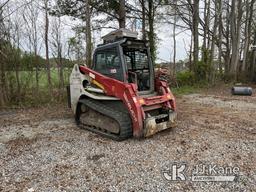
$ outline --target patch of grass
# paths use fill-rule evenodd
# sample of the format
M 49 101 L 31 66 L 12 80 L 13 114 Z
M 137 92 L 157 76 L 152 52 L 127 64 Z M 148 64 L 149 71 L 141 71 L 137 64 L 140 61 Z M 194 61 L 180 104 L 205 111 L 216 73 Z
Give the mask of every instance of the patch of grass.
M 40 69 L 39 73 L 38 92 L 36 89 L 36 76 L 35 71 L 19 71 L 20 91 L 18 88 L 14 71 L 8 71 L 6 75 L 8 77 L 9 83 L 8 91 L 9 99 L 8 103 L 6 105 L 10 107 L 28 107 L 44 105 L 66 101 L 66 91 L 65 87 L 62 89 L 59 88 L 59 74 L 58 69 L 52 67 L 51 72 L 52 90 L 52 94 L 49 94 L 48 84 L 47 77 L 47 71 L 44 69 Z M 72 69 L 65 68 L 63 71 L 64 79 L 64 86 L 69 83 L 69 76 Z
M 181 86 L 193 86 L 191 85 L 195 84 L 195 74 L 193 72 L 187 71 L 181 71 L 183 72 L 178 72 L 176 75 L 176 79 L 178 84 Z
M 174 95 L 179 96 L 188 94 L 197 93 L 200 91 L 200 86 L 190 86 L 186 85 L 178 88 L 171 88 L 172 91 Z
M 20 77 L 21 85 L 25 85 L 30 88 L 35 88 L 36 84 L 36 75 L 34 71 L 20 71 L 19 73 Z M 41 69 L 39 72 L 39 89 L 45 89 L 48 87 L 47 72 L 45 69 Z M 59 77 L 58 70 L 54 68 L 52 68 L 51 71 L 51 76 L 52 86 L 54 87 L 58 87 L 59 83 Z M 72 69 L 67 69 L 66 67 L 63 71 L 64 79 L 64 83 L 67 84 L 69 80 L 69 76 L 70 74 Z M 13 77 L 15 74 L 15 72 L 10 72 L 8 73 L 12 73 Z
M 42 89 L 37 93 L 35 93 L 33 89 L 26 90 L 26 93 L 21 96 L 19 101 L 14 99 L 12 99 L 11 103 L 10 101 L 6 107 L 11 108 L 15 108 L 34 107 L 38 107 L 44 105 L 44 106 L 49 105 L 63 103 L 67 104 L 67 94 L 65 89 L 54 89 L 52 90 L 52 94 L 49 94 L 48 89 L 42 90 Z

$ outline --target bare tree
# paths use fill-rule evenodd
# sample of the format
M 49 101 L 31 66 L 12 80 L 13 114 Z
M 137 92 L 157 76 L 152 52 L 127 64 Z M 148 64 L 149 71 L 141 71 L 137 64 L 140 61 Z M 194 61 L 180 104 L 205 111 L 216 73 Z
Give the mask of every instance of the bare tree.
M 86 30 L 85 28 L 86 34 L 86 65 L 90 67 L 91 67 L 92 63 L 92 45 L 91 28 L 91 15 L 90 0 L 87 0 L 85 1 L 86 3 L 85 7 L 86 11 Z
M 48 7 L 48 0 L 44 0 L 45 16 L 45 36 L 44 34 L 45 40 L 44 38 L 45 42 L 46 59 L 47 70 L 47 74 L 48 84 L 49 92 L 51 95 L 52 90 L 51 73 L 51 68 L 49 58 L 49 41 L 48 37 L 49 29 L 49 15 L 48 10 L 49 12 Z
M 251 81 L 256 82 L 256 50 L 254 50 L 256 49 L 252 50 L 251 58 L 250 73 L 249 71 L 250 79 Z M 254 36 L 253 45 L 256 45 L 256 26 L 253 31 Z
M 146 40 L 146 15 L 145 4 L 145 0 L 140 0 L 141 8 L 142 14 L 141 12 L 142 16 L 142 39 L 145 40 Z
M 126 24 L 126 11 L 125 4 L 125 0 L 119 0 L 120 7 L 119 8 L 119 12 L 118 10 L 119 14 L 119 28 L 125 28 Z
M 7 0 L 1 4 L 0 5 L 0 10 L 1 10 L 8 4 L 10 0 Z
M 54 26 L 52 29 L 52 40 L 53 38 L 52 45 L 52 52 L 54 57 L 57 64 L 58 71 L 59 77 L 59 88 L 60 90 L 64 88 L 64 82 L 63 65 L 63 49 L 62 38 L 61 17 L 59 16 L 53 21 L 55 21 L 53 25 Z
M 231 11 L 231 38 L 232 48 L 231 63 L 230 74 L 235 76 L 236 78 L 237 74 L 238 65 L 239 57 L 239 51 L 240 41 L 241 35 L 240 37 L 241 29 L 241 23 L 243 11 L 242 0 L 232 0 Z
M 150 47 L 153 63 L 155 63 L 156 57 L 156 53 L 157 49 L 156 44 L 155 27 L 155 24 L 156 10 L 158 6 L 152 1 L 148 1 L 147 18 L 149 31 L 148 29 L 148 37 L 150 45 Z
M 193 29 L 192 33 L 193 37 L 193 68 L 195 71 L 195 68 L 198 62 L 199 58 L 199 28 L 198 30 L 199 24 L 199 18 L 200 20 L 199 13 L 199 0 L 194 0 L 193 5 Z
M 26 33 L 28 37 L 28 40 L 29 46 L 34 55 L 35 59 L 35 68 L 36 86 L 36 90 L 35 94 L 38 94 L 39 88 L 39 74 L 40 70 L 39 61 L 39 55 L 40 45 L 38 31 L 39 15 L 40 11 L 38 6 L 35 4 L 31 2 L 32 3 L 27 4 L 24 10 L 23 17 L 25 24 Z
M 21 31 L 20 27 L 22 24 L 21 20 L 18 15 L 17 13 L 16 16 L 16 20 L 14 22 L 14 32 L 13 36 L 14 44 L 13 50 L 17 48 L 17 50 L 12 52 L 14 52 L 13 58 L 14 56 L 14 68 L 16 80 L 17 85 L 17 89 L 16 94 L 17 102 L 20 102 L 21 87 L 20 80 L 20 72 L 19 74 L 20 68 L 20 54 L 21 56 L 20 47 L 20 29 Z
M 0 71 L 1 76 L 0 83 L 0 106 L 4 106 L 5 105 L 7 101 L 6 88 L 6 82 L 5 69 L 5 65 L 4 61 L 8 58 L 7 57 L 4 52 L 4 46 L 5 36 L 4 38 L 5 26 L 3 20 L 3 12 L 2 8 L 3 6 L 1 4 L 0 15 L 0 32 L 1 30 L 0 37 Z
M 204 18 L 203 37 L 202 54 L 202 61 L 206 64 L 208 64 L 209 55 L 208 52 L 208 46 L 207 46 L 209 41 L 208 34 L 209 36 L 210 20 L 210 0 L 206 0 L 205 2 L 204 9 Z
M 209 70 L 210 68 L 209 73 L 210 73 L 209 76 L 209 83 L 210 81 L 213 85 L 215 83 L 215 79 L 216 71 L 217 66 L 215 65 L 214 60 L 215 49 L 217 42 L 216 44 L 217 35 L 218 19 L 218 15 L 217 4 L 218 4 L 217 0 L 215 0 L 215 8 L 214 19 L 214 23 L 212 31 L 211 40 L 211 49 L 209 61 Z
M 249 59 L 248 61 L 249 53 L 249 46 L 251 42 L 251 38 L 253 33 L 252 33 L 253 15 L 254 11 L 254 7 L 256 0 L 247 0 L 246 3 L 246 11 L 245 28 L 245 32 L 244 36 L 245 40 L 243 54 L 242 72 L 245 72 L 248 67 Z
M 176 13 L 177 5 L 177 1 L 175 1 L 174 8 L 174 15 L 173 30 L 173 75 L 175 78 L 176 74 L 176 32 L 177 16 L 177 11 Z
M 4 8 L 7 6 L 10 0 L 6 0 L 4 3 L 0 4 L 0 76 L 1 74 L 0 81 L 0 106 L 5 106 L 8 100 L 8 89 L 7 85 L 6 68 L 6 61 L 8 60 L 8 56 L 6 53 L 6 45 L 8 42 L 9 37 L 7 36 L 10 36 L 9 31 L 6 26 L 4 14 L 6 12 Z
M 223 39 L 222 41 L 223 34 L 222 36 L 223 31 L 223 27 L 222 14 L 222 0 L 215 0 L 217 4 L 216 13 L 218 17 L 218 38 L 217 42 L 218 46 L 218 64 L 219 64 L 218 66 L 220 74 L 224 73 L 223 72 L 222 59 L 222 43 Z

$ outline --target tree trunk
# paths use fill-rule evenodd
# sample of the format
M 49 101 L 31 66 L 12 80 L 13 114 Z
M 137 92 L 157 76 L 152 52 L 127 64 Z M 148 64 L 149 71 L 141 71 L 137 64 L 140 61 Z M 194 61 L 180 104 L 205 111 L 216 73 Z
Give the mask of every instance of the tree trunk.
M 145 0 L 141 0 L 142 14 L 142 39 L 145 40 L 146 40 L 146 20 L 145 5 Z
M 209 77 L 210 77 L 209 82 L 211 82 L 213 84 L 215 83 L 216 67 L 215 63 L 214 62 L 215 46 L 216 39 L 217 33 L 218 20 L 217 7 L 217 1 L 215 1 L 215 16 L 214 21 L 213 32 L 211 40 L 211 49 L 209 61 L 209 68 L 210 66 Z
M 249 1 L 247 1 L 246 6 L 246 17 L 245 38 L 245 42 L 243 55 L 242 72 L 247 73 L 248 67 L 248 63 L 249 63 L 248 59 L 249 55 L 249 47 L 251 39 L 252 29 L 253 13 L 254 3 L 255 5 L 256 0 L 252 0 L 250 4 Z
M 7 58 L 4 53 L 5 48 L 4 43 L 5 42 L 4 33 L 1 32 L 5 32 L 5 26 L 3 20 L 2 11 L 0 8 L 0 32 L 1 30 L 0 37 L 0 71 L 0 106 L 5 106 L 7 101 L 7 96 L 6 91 L 7 93 L 6 84 L 6 76 L 5 65 L 5 61 Z
M 38 94 L 39 88 L 39 55 L 38 57 L 37 52 L 34 52 L 35 59 L 36 65 L 36 70 L 35 68 L 36 72 L 35 70 L 36 76 L 36 94 Z
M 14 56 L 15 58 L 15 72 L 17 87 L 16 96 L 18 104 L 20 102 L 21 90 L 19 71 L 20 66 L 19 59 L 21 53 L 20 52 L 20 44 L 19 29 L 18 24 L 15 25 L 17 25 L 16 27 L 17 41 L 17 45 L 18 53 L 17 50 Z
M 86 0 L 86 65 L 89 67 L 93 66 L 92 65 L 92 45 L 91 24 L 91 15 L 90 4 L 90 0 Z
M 49 58 L 49 49 L 48 40 L 49 26 L 48 9 L 48 0 L 45 0 L 45 44 L 46 58 L 47 72 L 48 86 L 49 90 L 49 94 L 53 93 L 52 92 L 52 88 L 51 75 L 51 68 Z
M 6 102 L 7 102 L 6 89 L 6 81 L 5 68 L 4 59 L 2 59 L 3 57 L 2 53 L 3 51 L 3 47 L 1 41 L 3 39 L 0 39 L 0 53 L 1 57 L 0 62 L 0 73 L 1 77 L 0 82 L 0 106 L 5 106 Z
M 58 17 L 58 28 L 56 32 L 58 33 L 57 36 L 57 47 L 58 45 L 57 49 L 58 53 L 57 52 L 58 57 L 59 69 L 59 88 L 61 91 L 64 87 L 64 80 L 63 67 L 62 50 L 63 48 L 61 40 L 62 39 L 61 36 L 61 19 L 62 18 Z
M 225 33 L 224 36 L 225 34 L 225 39 L 226 43 L 224 44 L 226 49 L 225 53 L 224 54 L 224 62 L 225 72 L 225 76 L 229 76 L 228 75 L 230 72 L 230 64 L 231 66 L 230 62 L 231 46 L 230 38 L 231 24 L 230 18 L 231 16 L 230 11 L 229 0 L 226 0 L 225 3 L 229 5 L 227 6 L 226 7 L 225 12 L 226 24 L 225 22 L 226 29 Z
M 249 10 L 250 12 L 249 0 L 247 0 L 246 3 L 246 9 L 245 24 L 245 29 L 244 36 L 245 40 L 244 45 L 243 56 L 242 69 L 241 67 L 242 74 L 245 70 L 246 62 L 246 57 L 248 52 L 249 46 L 249 40 L 250 42 L 249 35 L 249 13 L 250 15 Z
M 232 48 L 231 63 L 230 74 L 236 78 L 237 78 L 237 72 L 239 59 L 239 55 L 240 37 L 242 13 L 242 0 L 232 0 L 231 13 L 231 38 Z M 237 1 L 237 5 L 236 3 Z M 236 11 L 237 10 L 239 11 Z
M 218 8 L 217 12 L 218 16 L 218 25 L 219 23 L 218 28 L 218 65 L 220 74 L 223 74 L 222 57 L 222 32 L 223 28 L 222 13 L 222 0 L 218 0 Z
M 33 26 L 34 24 L 34 30 L 33 28 L 34 33 L 33 40 L 33 45 L 34 51 L 36 70 L 36 95 L 38 94 L 39 90 L 39 66 L 40 62 L 39 64 L 38 48 L 38 44 L 37 40 L 38 42 L 37 30 L 37 26 L 36 22 L 37 18 L 32 18 L 34 23 Z
M 20 96 L 21 90 L 20 83 L 19 68 L 19 62 L 15 62 L 16 64 L 16 68 L 15 66 L 16 70 L 15 68 L 15 73 L 17 85 L 17 92 L 16 96 L 18 104 L 20 102 L 20 98 L 21 94 Z
M 189 68 L 190 72 L 194 71 L 192 59 L 193 51 L 193 39 L 191 36 L 191 41 L 189 49 Z
M 208 62 L 208 52 L 207 39 L 210 39 L 208 38 L 209 30 L 209 22 L 210 12 L 209 7 L 210 9 L 210 4 L 209 0 L 207 0 L 205 1 L 204 12 L 204 21 L 205 21 L 203 37 L 202 54 L 202 60 L 206 65 Z
M 174 17 L 173 32 L 173 77 L 177 76 L 176 75 L 176 29 L 177 17 L 176 13 L 177 5 L 177 1 L 175 1 L 174 10 Z
M 155 37 L 154 24 L 155 20 L 154 19 L 155 13 L 154 6 L 152 1 L 148 1 L 148 21 L 149 29 L 148 36 L 149 40 L 150 48 L 152 59 L 153 64 L 155 64 L 156 56 L 156 48 Z
M 58 53 L 58 58 L 59 62 L 58 60 L 59 64 L 59 88 L 62 89 L 64 88 L 64 81 L 63 66 L 62 51 L 61 47 L 60 46 Z
M 252 53 L 251 66 L 250 74 L 250 78 L 252 82 L 256 82 L 256 49 L 254 48 Z M 254 38 L 253 45 L 256 45 L 256 29 L 254 29 Z
M 193 37 L 193 71 L 195 71 L 196 67 L 197 63 L 198 65 L 199 55 L 199 33 L 198 29 L 199 25 L 199 0 L 194 0 L 193 11 L 193 33 L 192 31 Z
M 119 28 L 125 28 L 126 26 L 126 20 L 125 22 L 126 18 L 126 11 L 125 4 L 125 0 L 119 0 L 120 5 L 119 10 Z

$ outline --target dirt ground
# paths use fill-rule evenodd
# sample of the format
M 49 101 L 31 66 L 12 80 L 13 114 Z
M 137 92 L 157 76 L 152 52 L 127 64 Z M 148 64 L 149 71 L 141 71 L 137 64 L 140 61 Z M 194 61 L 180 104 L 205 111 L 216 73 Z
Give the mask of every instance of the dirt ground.
M 71 111 L 67 108 L 62 106 L 54 106 L 20 110 L 0 110 L 0 191 L 128 191 L 224 191 L 256 191 L 256 94 L 251 97 L 231 96 L 228 88 L 203 90 L 197 94 L 184 95 L 177 98 L 178 114 L 178 124 L 176 128 L 164 131 L 150 138 L 138 140 L 132 138 L 122 142 L 116 142 L 79 128 L 75 125 Z M 192 182 L 189 173 L 191 167 L 201 164 L 214 164 L 220 166 L 239 166 L 239 174 L 235 182 Z M 186 181 L 168 181 L 163 176 L 163 172 L 169 169 L 174 162 L 179 163 L 185 162 L 188 168 Z

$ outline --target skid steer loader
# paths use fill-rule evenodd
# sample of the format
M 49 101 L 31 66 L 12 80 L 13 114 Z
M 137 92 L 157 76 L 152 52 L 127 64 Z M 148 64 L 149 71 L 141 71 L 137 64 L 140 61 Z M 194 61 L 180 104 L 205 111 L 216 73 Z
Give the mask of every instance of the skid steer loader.
M 120 29 L 110 33 L 103 37 L 104 43 L 98 46 L 95 51 L 93 57 L 93 65 L 91 69 L 86 66 L 74 65 L 70 78 L 70 84 L 68 90 L 69 102 L 75 116 L 76 123 L 80 126 L 89 130 L 111 138 L 117 140 L 123 140 L 132 136 L 138 138 L 151 136 L 160 131 L 174 126 L 176 118 L 176 106 L 175 99 L 166 81 L 161 78 L 161 73 L 155 74 L 147 41 L 137 40 L 137 32 L 132 32 L 125 29 Z

